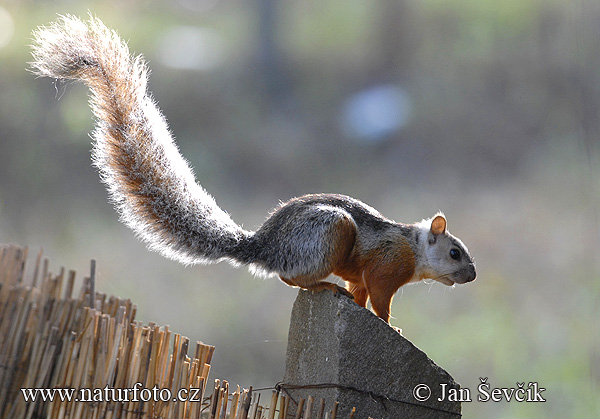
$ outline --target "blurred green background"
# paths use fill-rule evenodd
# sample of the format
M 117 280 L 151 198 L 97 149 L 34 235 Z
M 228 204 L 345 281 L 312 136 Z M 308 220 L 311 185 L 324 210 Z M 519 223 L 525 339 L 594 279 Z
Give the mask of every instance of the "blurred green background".
M 411 0 L 371 2 L 352 0 L 287 1 L 183 0 L 41 1 L 1 0 L 0 13 L 0 241 L 45 248 L 55 272 L 60 264 L 86 274 L 90 258 L 98 259 L 97 289 L 136 301 L 140 320 L 165 324 L 193 339 L 216 345 L 212 375 L 245 386 L 271 386 L 282 379 L 289 318 L 296 291 L 273 279 L 255 279 L 248 271 L 223 264 L 184 268 L 151 252 L 119 223 L 89 157 L 92 122 L 85 87 L 36 78 L 26 71 L 32 29 L 67 13 L 84 17 L 89 10 L 122 35 L 135 53 L 144 53 L 151 69 L 150 87 L 200 182 L 243 227 L 254 230 L 279 201 L 310 192 L 339 192 L 359 198 L 396 221 L 415 222 L 443 209 L 449 221 L 449 229 L 468 245 L 477 262 L 478 281 L 451 289 L 435 282 L 407 286 L 394 298 L 392 323 L 475 396 L 482 376 L 494 387 L 515 387 L 517 382 L 538 382 L 545 390 L 546 403 L 463 403 L 464 418 L 600 418 L 600 163 L 600 2 L 547 0 Z

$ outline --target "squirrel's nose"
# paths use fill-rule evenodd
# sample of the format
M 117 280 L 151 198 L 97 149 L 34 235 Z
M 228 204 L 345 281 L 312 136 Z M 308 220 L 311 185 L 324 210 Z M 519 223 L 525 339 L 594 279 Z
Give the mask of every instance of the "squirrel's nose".
M 475 265 L 474 263 L 470 263 L 468 267 L 469 271 L 469 276 L 467 280 L 467 282 L 471 282 L 475 280 L 476 278 L 476 272 Z

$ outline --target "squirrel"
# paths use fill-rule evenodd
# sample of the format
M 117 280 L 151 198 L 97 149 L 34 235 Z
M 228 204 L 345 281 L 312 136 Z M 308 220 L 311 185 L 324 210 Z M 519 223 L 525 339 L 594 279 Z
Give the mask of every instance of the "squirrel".
M 347 295 L 364 308 L 370 299 L 372 311 L 389 324 L 392 297 L 402 285 L 428 278 L 449 286 L 471 282 L 476 278 L 475 264 L 466 246 L 448 231 L 446 218 L 440 213 L 414 224 L 397 223 L 381 215 L 378 211 L 358 200 L 339 194 L 317 194 L 298 197 L 281 204 L 256 231 L 247 231 L 235 222 L 196 181 L 192 170 L 176 146 L 165 119 L 147 88 L 147 65 L 142 57 L 130 55 L 127 44 L 93 15 L 86 22 L 72 16 L 62 16 L 48 27 L 41 26 L 34 32 L 31 71 L 38 76 L 83 81 L 90 88 L 90 102 L 96 121 L 93 137 L 92 159 L 121 219 L 154 251 L 185 264 L 208 263 L 226 260 L 235 265 L 247 265 L 255 274 L 276 275 L 287 285 L 317 291 L 326 289 Z M 323 280 L 332 273 L 347 282 L 346 288 Z

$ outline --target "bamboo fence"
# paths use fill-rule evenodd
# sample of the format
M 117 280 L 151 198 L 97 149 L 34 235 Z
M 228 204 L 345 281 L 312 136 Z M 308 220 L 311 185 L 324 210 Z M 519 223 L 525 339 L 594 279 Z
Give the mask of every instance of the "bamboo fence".
M 324 399 L 315 405 L 314 399 L 300 400 L 294 413 L 290 407 L 290 398 L 274 390 L 268 408 L 260 405 L 260 393 L 238 387 L 231 394 L 228 381 L 215 380 L 213 388 L 207 384 L 214 347 L 198 341 L 191 349 L 189 339 L 153 323 L 145 325 L 135 320 L 136 306 L 129 300 L 106 295 L 95 290 L 95 261 L 91 263 L 91 274 L 84 278 L 79 295 L 74 295 L 76 273 L 62 268 L 57 275 L 48 271 L 49 262 L 38 252 L 32 272 L 27 272 L 28 249 L 4 244 L 0 249 L 0 419 L 18 418 L 121 419 L 188 419 L 203 418 L 216 419 L 337 418 L 337 402 L 331 412 L 324 412 Z M 192 358 L 188 354 L 192 348 L 194 352 Z

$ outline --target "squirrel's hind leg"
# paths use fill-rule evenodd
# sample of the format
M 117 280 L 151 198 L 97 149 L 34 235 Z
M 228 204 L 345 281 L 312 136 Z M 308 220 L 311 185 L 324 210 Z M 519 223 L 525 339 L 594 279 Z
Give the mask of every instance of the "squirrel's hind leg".
M 301 288 L 318 292 L 319 291 L 327 290 L 331 290 L 335 294 L 341 294 L 353 299 L 354 295 L 343 287 L 336 284 L 325 281 L 320 281 L 315 283 L 314 279 L 309 279 L 301 277 L 291 279 L 285 278 L 280 276 L 280 279 L 289 286 Z

